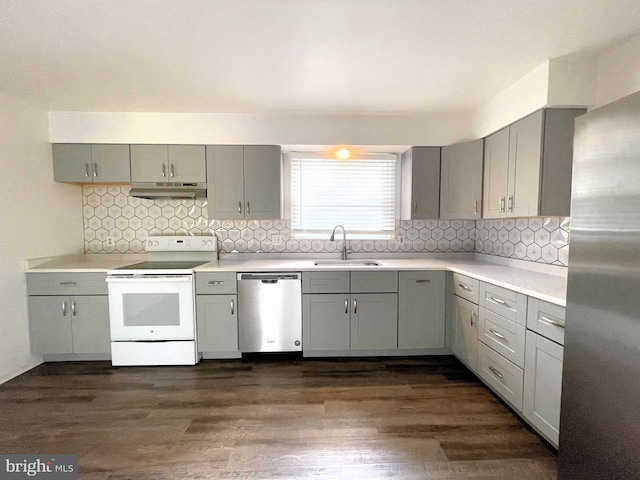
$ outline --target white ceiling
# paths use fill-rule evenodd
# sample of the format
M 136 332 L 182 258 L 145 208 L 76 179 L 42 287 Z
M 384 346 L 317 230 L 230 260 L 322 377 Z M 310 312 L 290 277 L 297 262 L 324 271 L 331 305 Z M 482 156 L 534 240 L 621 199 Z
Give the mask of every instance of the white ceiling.
M 468 111 L 485 102 L 548 59 L 617 42 L 640 32 L 640 0 L 0 0 L 0 89 L 42 102 L 49 110 L 254 113 L 310 113 L 417 114 L 442 111 Z

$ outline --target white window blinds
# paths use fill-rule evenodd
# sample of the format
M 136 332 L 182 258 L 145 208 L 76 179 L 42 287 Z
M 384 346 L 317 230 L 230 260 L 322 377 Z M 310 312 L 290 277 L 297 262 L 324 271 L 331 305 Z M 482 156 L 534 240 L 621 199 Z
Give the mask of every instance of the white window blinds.
M 302 153 L 292 152 L 291 157 L 291 181 L 290 185 L 292 233 L 297 237 L 317 237 L 329 234 L 335 225 L 340 224 L 344 226 L 351 238 L 393 238 L 395 225 L 395 195 L 396 155 L 358 155 L 347 160 L 337 159 L 326 154 Z

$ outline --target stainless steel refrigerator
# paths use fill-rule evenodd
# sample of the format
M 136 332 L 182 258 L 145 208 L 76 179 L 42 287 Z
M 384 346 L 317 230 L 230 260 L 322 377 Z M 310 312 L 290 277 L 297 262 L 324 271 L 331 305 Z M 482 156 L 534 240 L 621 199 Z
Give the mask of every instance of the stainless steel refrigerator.
M 559 480 L 592 480 L 640 479 L 640 91 L 620 100 L 592 111 L 576 119 L 572 196 L 569 264 L 559 451 Z

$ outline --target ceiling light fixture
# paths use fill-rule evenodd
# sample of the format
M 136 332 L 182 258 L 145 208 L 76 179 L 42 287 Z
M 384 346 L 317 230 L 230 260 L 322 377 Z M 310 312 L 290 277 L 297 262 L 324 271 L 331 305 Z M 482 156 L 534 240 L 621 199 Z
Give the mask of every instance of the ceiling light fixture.
M 345 160 L 350 158 L 351 156 L 351 152 L 350 150 L 345 148 L 341 148 L 336 152 L 336 156 L 337 158 Z

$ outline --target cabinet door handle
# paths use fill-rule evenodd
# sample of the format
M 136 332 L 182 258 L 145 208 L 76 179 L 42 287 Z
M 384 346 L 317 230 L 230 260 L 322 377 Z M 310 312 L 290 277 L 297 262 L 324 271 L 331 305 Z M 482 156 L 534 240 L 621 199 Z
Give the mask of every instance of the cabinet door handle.
M 565 327 L 564 323 L 559 322 L 551 319 L 545 316 L 541 316 L 539 320 L 549 325 L 557 326 L 564 329 Z
M 64 281 L 59 283 L 60 286 L 67 286 L 76 285 L 76 282 L 70 281 Z
M 246 215 L 249 216 L 251 212 L 250 207 L 250 201 L 246 201 Z
M 65 316 L 67 315 L 67 308 L 66 301 L 63 301 L 62 304 L 62 315 Z
M 508 210 L 509 212 L 513 212 L 513 195 L 509 195 L 508 198 Z
M 414 201 L 413 204 L 413 215 L 415 216 L 417 213 L 417 201 Z
M 505 378 L 504 377 L 498 370 L 491 366 L 488 366 L 489 370 L 495 374 L 495 375 L 501 379 Z
M 505 212 L 505 198 L 506 197 L 502 196 L 500 198 L 500 212 Z
M 242 202 L 240 201 L 238 201 L 238 215 L 242 216 Z
M 97 164 L 94 163 L 93 166 L 93 176 L 95 179 L 98 175 Z
M 75 301 L 71 301 L 71 312 L 72 316 L 76 316 L 76 310 Z
M 89 174 L 89 165 L 88 163 L 84 163 L 84 174 L 87 179 L 90 175 Z
M 473 328 L 475 325 L 475 320 L 474 322 L 475 315 L 475 311 L 472 310 L 471 312 L 470 319 L 470 323 Z
M 478 213 L 478 199 L 474 199 L 474 214 L 477 215 Z
M 490 332 L 495 336 L 498 338 L 503 339 L 505 339 L 505 336 L 497 332 L 492 329 L 490 329 Z
M 354 299 L 354 314 L 357 314 L 357 299 Z
M 491 295 L 490 299 L 497 303 L 501 305 L 507 305 L 507 303 L 506 301 L 496 297 L 492 296 Z
M 473 290 L 468 286 L 464 284 L 460 283 L 457 285 L 464 290 L 467 291 L 471 292 Z
M 422 284 L 426 284 L 431 283 L 431 280 L 429 279 L 420 279 L 416 280 L 416 283 Z
M 231 315 L 234 315 L 235 311 L 235 304 L 234 299 L 231 299 L 230 302 L 230 311 Z
M 161 174 L 163 178 L 166 177 L 166 165 L 164 164 L 162 164 L 162 169 Z
M 170 177 L 174 177 L 175 175 L 175 169 L 174 164 L 171 164 L 170 167 Z
M 348 314 L 348 299 L 345 299 L 345 314 Z
M 223 281 L 208 281 L 208 284 L 211 285 L 223 285 L 226 283 Z

